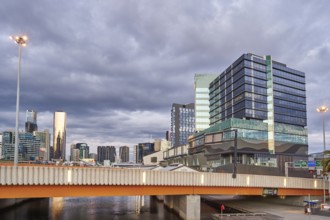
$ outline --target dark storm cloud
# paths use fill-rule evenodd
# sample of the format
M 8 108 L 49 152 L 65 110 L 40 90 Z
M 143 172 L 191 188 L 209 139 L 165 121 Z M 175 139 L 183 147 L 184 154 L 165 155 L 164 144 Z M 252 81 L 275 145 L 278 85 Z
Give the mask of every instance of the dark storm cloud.
M 249 52 L 261 55 L 271 54 L 275 60 L 285 63 L 290 67 L 306 72 L 307 80 L 309 142 L 313 152 L 322 148 L 320 115 L 315 112 L 315 108 L 321 104 L 330 105 L 329 93 L 325 92 L 329 82 L 330 41 L 329 37 L 330 7 L 327 1 L 308 1 L 303 4 L 299 1 L 119 1 L 34 1 L 30 2 L 6 0 L 0 4 L 0 29 L 2 30 L 0 40 L 0 79 L 1 85 L 0 130 L 14 127 L 17 71 L 17 47 L 8 40 L 8 35 L 23 33 L 29 34 L 30 39 L 22 54 L 21 97 L 21 128 L 25 120 L 24 109 L 35 109 L 38 113 L 39 129 L 52 129 L 52 113 L 60 109 L 68 112 L 68 145 L 73 142 L 86 142 L 93 146 L 106 143 L 125 144 L 131 145 L 154 138 L 162 138 L 170 126 L 170 109 L 172 103 L 193 103 L 193 78 L 195 73 L 220 73 L 243 53 Z M 330 129 L 330 116 L 325 123 Z

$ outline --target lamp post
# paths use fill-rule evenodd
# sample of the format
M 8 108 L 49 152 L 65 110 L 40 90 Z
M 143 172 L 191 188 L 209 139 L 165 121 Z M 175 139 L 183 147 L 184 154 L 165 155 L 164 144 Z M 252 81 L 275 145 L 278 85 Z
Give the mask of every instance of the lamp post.
M 323 159 L 324 159 L 326 148 L 325 137 L 325 126 L 324 117 L 324 113 L 328 111 L 328 107 L 324 106 L 320 106 L 322 107 L 317 108 L 317 112 L 321 112 L 322 114 L 322 118 L 323 134 L 323 146 L 324 144 Z M 323 200 L 324 204 L 326 202 L 325 193 L 325 177 L 323 173 L 323 198 L 324 196 Z
M 19 118 L 19 109 L 20 89 L 20 82 L 21 62 L 21 48 L 26 46 L 27 40 L 28 40 L 27 36 L 23 35 L 25 36 L 10 36 L 9 38 L 15 42 L 18 46 L 18 70 L 17 89 L 16 109 L 16 120 L 15 139 L 14 159 L 14 165 L 17 165 L 18 163 L 18 155 L 19 135 L 19 130 L 18 126 Z

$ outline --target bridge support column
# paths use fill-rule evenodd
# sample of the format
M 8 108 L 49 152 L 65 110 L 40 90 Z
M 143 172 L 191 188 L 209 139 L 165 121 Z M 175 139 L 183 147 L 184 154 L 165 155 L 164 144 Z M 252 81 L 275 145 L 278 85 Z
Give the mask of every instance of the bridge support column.
M 172 209 L 177 213 L 178 213 L 180 217 L 186 220 L 200 220 L 200 215 L 201 203 L 200 196 L 198 195 L 185 195 L 181 196 L 179 195 L 177 196 L 165 196 L 164 199 L 164 203 L 168 208 Z
M 174 196 L 168 195 L 166 196 L 164 196 L 164 205 L 168 207 L 166 208 L 173 209 L 173 200 Z

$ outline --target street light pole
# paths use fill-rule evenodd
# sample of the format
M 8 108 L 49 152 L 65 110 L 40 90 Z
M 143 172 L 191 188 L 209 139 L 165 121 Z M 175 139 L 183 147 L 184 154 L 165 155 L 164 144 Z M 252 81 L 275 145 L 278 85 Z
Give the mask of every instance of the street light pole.
M 18 155 L 19 135 L 19 110 L 20 90 L 20 82 L 21 62 L 21 48 L 26 46 L 26 43 L 28 39 L 27 36 L 10 36 L 10 39 L 14 41 L 17 45 L 18 43 L 18 70 L 17 89 L 16 109 L 16 120 L 15 139 L 14 159 L 14 165 L 17 165 L 18 163 Z
M 317 108 L 317 112 L 321 112 L 322 114 L 322 118 L 323 134 L 323 143 L 324 147 L 323 156 L 323 160 L 325 157 L 326 146 L 325 139 L 325 126 L 324 113 L 328 111 L 328 107 L 324 106 L 320 106 L 322 107 Z M 325 177 L 323 172 L 323 198 L 324 196 L 323 200 L 324 204 L 326 202 L 325 193 Z

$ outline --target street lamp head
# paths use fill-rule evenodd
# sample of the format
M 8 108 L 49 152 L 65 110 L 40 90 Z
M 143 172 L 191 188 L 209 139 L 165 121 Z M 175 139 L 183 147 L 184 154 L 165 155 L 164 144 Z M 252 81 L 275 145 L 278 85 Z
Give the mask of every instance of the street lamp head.
M 323 106 L 319 107 L 316 109 L 318 113 L 319 112 L 323 112 L 323 113 L 328 111 L 328 107 L 326 106 Z
M 24 47 L 26 46 L 28 38 L 26 35 L 22 35 L 24 36 L 10 36 L 9 38 L 15 42 L 15 43 Z

